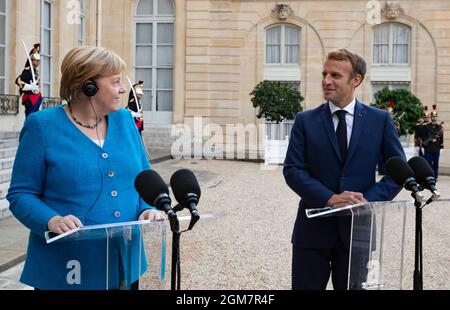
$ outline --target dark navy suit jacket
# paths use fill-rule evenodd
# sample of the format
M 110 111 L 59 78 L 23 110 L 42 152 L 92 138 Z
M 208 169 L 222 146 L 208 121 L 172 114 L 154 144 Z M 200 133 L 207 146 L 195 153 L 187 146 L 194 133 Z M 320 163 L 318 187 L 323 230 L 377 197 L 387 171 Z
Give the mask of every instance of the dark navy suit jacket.
M 368 106 L 356 101 L 352 131 L 346 162 L 342 162 L 336 135 L 328 103 L 323 104 L 317 108 L 303 112 L 297 114 L 292 131 L 283 171 L 285 179 L 290 188 L 301 197 L 300 203 L 292 237 L 293 246 L 320 249 L 328 249 L 333 247 L 340 239 L 348 248 L 350 236 L 350 217 L 334 217 L 307 219 L 304 209 L 325 207 L 327 202 L 333 194 L 339 194 L 345 191 L 361 192 L 368 201 L 381 201 L 392 200 L 401 190 L 390 177 L 386 176 L 376 183 L 376 167 L 381 155 L 385 162 L 389 157 L 398 156 L 405 157 L 390 115 L 387 111 Z

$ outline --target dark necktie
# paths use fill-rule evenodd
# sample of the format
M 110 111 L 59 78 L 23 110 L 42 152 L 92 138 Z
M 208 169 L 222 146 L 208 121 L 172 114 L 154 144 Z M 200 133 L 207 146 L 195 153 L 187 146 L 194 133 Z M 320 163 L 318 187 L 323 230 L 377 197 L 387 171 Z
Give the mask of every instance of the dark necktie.
M 340 150 L 341 157 L 343 162 L 345 162 L 347 154 L 347 129 L 345 117 L 347 111 L 343 110 L 339 110 L 334 113 L 338 116 L 339 122 L 336 131 L 337 138 Z

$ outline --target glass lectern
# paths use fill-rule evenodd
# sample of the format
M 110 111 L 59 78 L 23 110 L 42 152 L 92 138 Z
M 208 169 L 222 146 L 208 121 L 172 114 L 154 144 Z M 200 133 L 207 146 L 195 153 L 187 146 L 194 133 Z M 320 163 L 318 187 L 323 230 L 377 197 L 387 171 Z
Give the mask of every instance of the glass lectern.
M 414 201 L 394 201 L 390 202 L 375 202 L 351 205 L 341 208 L 334 208 L 306 209 L 307 218 L 318 218 L 333 216 L 348 216 L 351 220 L 351 226 L 348 280 L 348 289 L 402 289 L 404 282 L 404 251 L 407 210 L 414 211 Z
M 47 231 L 46 236 L 47 246 L 57 246 L 62 243 L 70 244 L 71 251 L 66 266 L 61 266 L 61 289 L 119 289 L 128 287 L 143 275 L 152 282 L 156 289 L 163 287 L 165 279 L 166 233 L 167 221 L 161 220 L 143 220 L 138 221 L 98 225 L 84 226 L 59 235 L 53 235 Z M 102 264 L 95 264 L 96 268 L 91 268 L 93 260 Z

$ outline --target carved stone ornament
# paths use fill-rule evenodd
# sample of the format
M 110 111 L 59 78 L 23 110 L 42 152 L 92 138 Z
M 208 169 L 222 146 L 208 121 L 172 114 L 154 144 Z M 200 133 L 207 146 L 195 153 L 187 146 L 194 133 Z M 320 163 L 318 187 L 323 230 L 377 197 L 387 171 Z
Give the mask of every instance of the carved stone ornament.
M 400 15 L 404 14 L 404 10 L 401 8 L 399 3 L 397 2 L 392 2 L 389 1 L 385 2 L 384 6 L 381 11 L 382 15 L 387 19 L 395 19 Z
M 276 4 L 275 8 L 272 10 L 272 14 L 278 17 L 278 19 L 282 20 L 286 20 L 291 14 L 292 16 L 293 11 L 289 5 L 287 4 Z

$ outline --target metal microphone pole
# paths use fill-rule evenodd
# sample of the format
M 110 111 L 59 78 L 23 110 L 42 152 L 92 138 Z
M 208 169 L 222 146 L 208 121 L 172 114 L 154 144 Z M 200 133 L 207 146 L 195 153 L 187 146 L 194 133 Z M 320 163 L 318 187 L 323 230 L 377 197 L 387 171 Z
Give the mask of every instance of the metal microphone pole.
M 422 245 L 422 209 L 421 207 L 422 199 L 418 199 L 414 192 L 412 195 L 415 201 L 416 216 L 415 223 L 415 266 L 413 280 L 413 290 L 423 290 L 423 270 L 422 257 L 423 259 L 422 250 L 423 252 Z
M 171 290 L 180 290 L 180 258 L 179 260 L 180 252 L 180 235 L 181 235 L 179 227 L 179 222 L 178 218 L 174 212 L 174 216 L 169 217 L 170 224 L 173 238 L 172 239 L 172 253 L 171 276 Z
M 181 274 L 180 251 L 180 239 L 181 233 L 186 231 L 191 230 L 195 223 L 199 220 L 200 216 L 196 213 L 191 215 L 191 220 L 188 229 L 180 232 L 179 225 L 178 217 L 173 217 L 176 219 L 176 223 L 173 225 L 171 225 L 173 234 L 172 245 L 172 257 L 171 278 L 171 290 L 180 290 L 181 284 Z M 172 209 L 175 213 L 182 210 L 185 206 L 179 204 Z
M 178 231 L 173 231 L 172 248 L 172 256 L 171 277 L 171 290 L 180 290 L 181 279 L 180 260 L 180 237 L 181 233 Z

